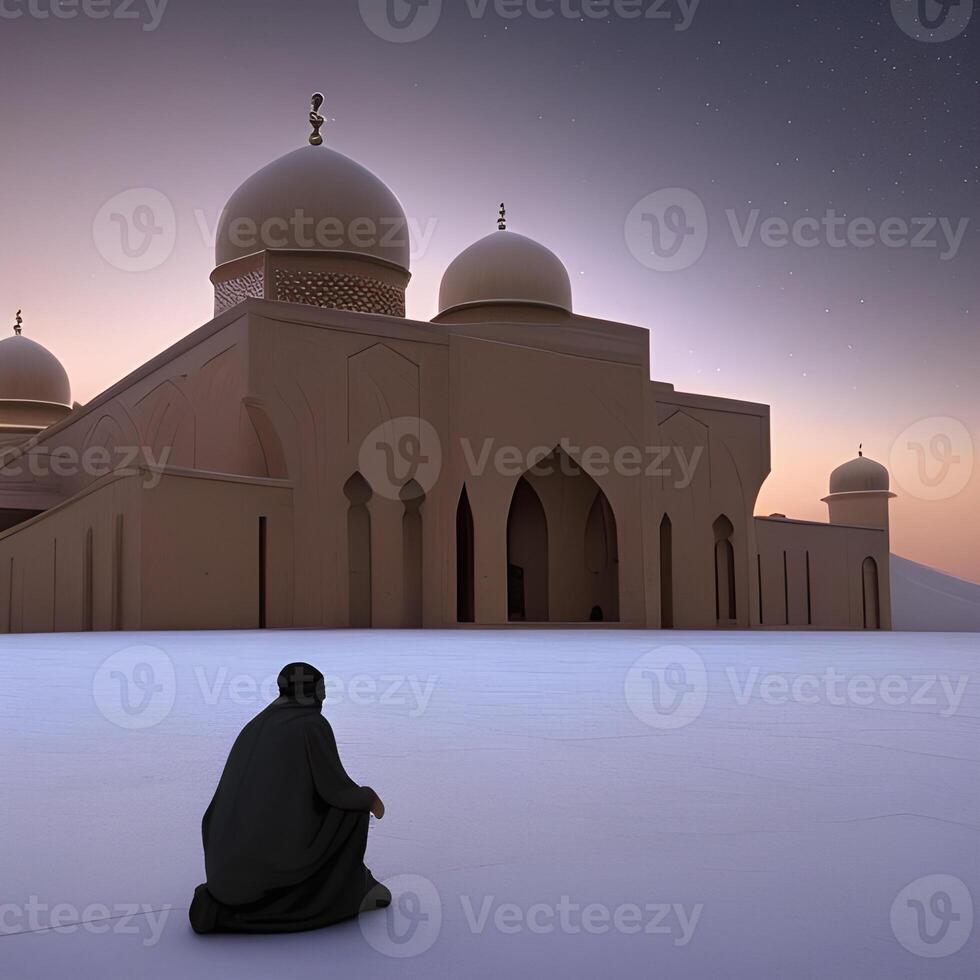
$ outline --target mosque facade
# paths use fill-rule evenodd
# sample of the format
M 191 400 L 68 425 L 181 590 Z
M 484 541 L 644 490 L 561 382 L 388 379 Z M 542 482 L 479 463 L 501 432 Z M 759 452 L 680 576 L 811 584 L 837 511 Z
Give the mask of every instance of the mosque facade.
M 651 378 L 647 329 L 577 315 L 568 273 L 554 251 L 507 228 L 503 208 L 498 229 L 463 252 L 444 273 L 437 316 L 429 323 L 404 316 L 410 266 L 405 214 L 395 195 L 376 175 L 315 139 L 253 175 L 231 196 L 217 234 L 214 318 L 86 404 L 72 404 L 68 376 L 56 358 L 17 328 L 0 348 L 0 632 L 254 628 L 437 628 L 550 624 L 646 628 L 890 629 L 889 473 L 863 454 L 833 471 L 828 490 L 829 524 L 754 515 L 758 494 L 771 469 L 768 406 L 683 391 Z

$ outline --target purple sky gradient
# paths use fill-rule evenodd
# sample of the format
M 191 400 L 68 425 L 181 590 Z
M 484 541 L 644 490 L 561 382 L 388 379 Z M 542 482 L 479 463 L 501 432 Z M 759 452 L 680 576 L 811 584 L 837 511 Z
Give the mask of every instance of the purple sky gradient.
M 463 2 L 447 2 L 436 30 L 417 43 L 391 44 L 368 31 L 355 3 L 238 2 L 233 5 L 170 0 L 155 31 L 145 20 L 0 18 L 3 220 L 0 242 L 0 318 L 23 306 L 26 333 L 53 349 L 69 370 L 75 398 L 83 402 L 212 316 L 213 228 L 226 198 L 252 171 L 306 141 L 309 93 L 326 92 L 324 139 L 378 173 L 398 195 L 410 217 L 435 228 L 428 248 L 415 256 L 408 315 L 424 320 L 434 315 L 441 272 L 463 247 L 494 229 L 497 205 L 507 201 L 511 228 L 551 246 L 569 266 L 578 312 L 650 327 L 654 377 L 691 390 L 772 404 L 774 468 L 758 510 L 824 520 L 827 476 L 864 442 L 867 454 L 888 465 L 896 439 L 911 425 L 927 418 L 958 419 L 980 447 L 980 288 L 978 278 L 980 15 L 956 40 L 930 45 L 903 34 L 884 0 L 867 4 L 703 1 L 685 32 L 658 20 L 501 18 L 491 5 L 482 20 Z M 729 209 L 743 222 L 752 208 L 792 221 L 834 210 L 849 217 L 970 219 L 959 251 L 945 262 L 929 248 L 738 247 L 729 226 Z M 916 486 L 901 487 L 893 509 L 893 550 L 964 577 L 980 580 L 980 464 L 957 443 L 957 473 L 973 467 L 966 488 L 944 499 L 926 500 Z M 631 254 L 624 235 L 626 216 L 644 196 L 669 186 L 690 189 L 704 201 L 710 226 L 706 253 L 692 268 L 672 273 L 650 271 Z M 177 237 L 172 256 L 151 272 L 121 272 L 100 255 L 91 229 L 101 206 L 116 194 L 145 186 L 162 192 L 175 208 Z

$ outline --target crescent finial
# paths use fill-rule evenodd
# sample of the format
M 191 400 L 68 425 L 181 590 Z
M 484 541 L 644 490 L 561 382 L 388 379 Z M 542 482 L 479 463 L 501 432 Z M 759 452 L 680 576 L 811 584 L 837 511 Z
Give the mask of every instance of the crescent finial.
M 320 146 L 323 142 L 323 138 L 320 133 L 320 131 L 325 122 L 325 118 L 321 115 L 319 111 L 324 102 L 324 96 L 320 93 L 314 93 L 311 99 L 311 110 L 309 118 L 313 131 L 309 138 L 309 143 L 314 146 Z

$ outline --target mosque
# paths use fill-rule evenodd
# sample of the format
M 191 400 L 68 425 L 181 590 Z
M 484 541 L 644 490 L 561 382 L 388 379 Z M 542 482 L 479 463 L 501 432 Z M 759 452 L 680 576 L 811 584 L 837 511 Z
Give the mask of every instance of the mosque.
M 231 197 L 219 222 L 214 273 L 215 317 L 84 405 L 72 404 L 68 375 L 55 356 L 24 334 L 21 320 L 0 346 L 0 632 L 254 628 L 389 628 L 574 624 L 643 628 L 890 629 L 889 472 L 862 454 L 830 475 L 827 524 L 753 515 L 759 491 L 770 470 L 770 419 L 767 405 L 683 392 L 651 377 L 647 329 L 578 315 L 566 267 L 547 247 L 508 229 L 503 207 L 497 229 L 465 250 L 444 272 L 438 313 L 430 323 L 405 319 L 405 292 L 411 275 L 406 216 L 395 195 L 377 176 L 323 143 L 316 97 L 309 144 L 279 158 L 246 180 Z

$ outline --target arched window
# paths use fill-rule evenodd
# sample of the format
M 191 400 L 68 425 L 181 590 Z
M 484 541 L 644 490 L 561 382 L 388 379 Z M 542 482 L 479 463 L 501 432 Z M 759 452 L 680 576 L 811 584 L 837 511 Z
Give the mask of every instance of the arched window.
M 864 629 L 880 629 L 880 601 L 878 567 L 876 560 L 869 556 L 863 561 L 863 595 Z
M 731 624 L 737 620 L 735 569 L 735 556 L 732 541 L 734 530 L 732 523 L 724 514 L 714 522 L 715 550 L 716 617 L 719 624 Z
M 348 500 L 347 530 L 349 588 L 349 625 L 354 628 L 370 628 L 372 620 L 371 516 L 367 506 L 372 494 L 370 486 L 360 473 L 355 473 L 344 486 L 344 493 Z
M 596 486 L 596 494 L 586 522 L 584 546 L 585 563 L 589 578 L 590 595 L 582 608 L 589 604 L 588 617 L 592 621 L 619 622 L 618 555 L 618 534 L 615 516 L 604 492 Z
M 464 484 L 458 504 L 456 518 L 456 558 L 457 580 L 457 622 L 462 623 L 475 623 L 475 587 L 474 564 L 475 559 L 474 538 L 474 522 L 466 488 Z

